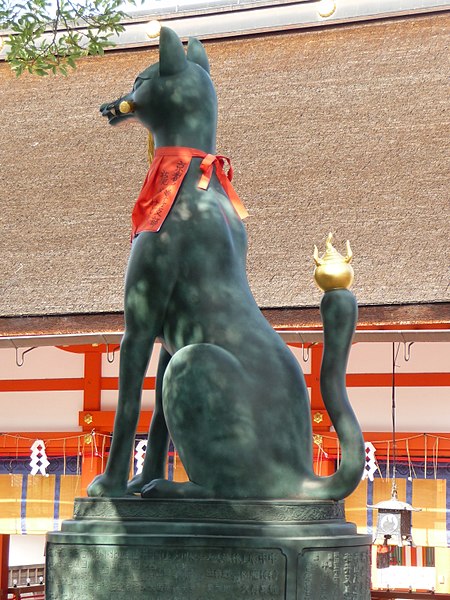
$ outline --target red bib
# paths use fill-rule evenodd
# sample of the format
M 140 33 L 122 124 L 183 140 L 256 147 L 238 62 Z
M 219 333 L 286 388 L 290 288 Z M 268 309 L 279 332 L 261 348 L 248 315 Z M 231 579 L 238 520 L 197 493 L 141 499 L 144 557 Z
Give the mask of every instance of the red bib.
M 215 166 L 217 177 L 239 216 L 243 219 L 249 215 L 231 183 L 233 173 L 230 161 L 227 157 L 209 154 L 196 149 L 184 147 L 161 147 L 156 149 L 155 157 L 147 174 L 142 188 L 133 210 L 132 217 L 132 239 L 142 231 L 158 232 L 163 224 L 173 204 L 193 157 L 203 158 L 200 167 L 202 174 L 197 185 L 198 189 L 207 190 L 209 183 Z M 229 166 L 228 174 L 224 172 L 224 168 L 226 162 Z

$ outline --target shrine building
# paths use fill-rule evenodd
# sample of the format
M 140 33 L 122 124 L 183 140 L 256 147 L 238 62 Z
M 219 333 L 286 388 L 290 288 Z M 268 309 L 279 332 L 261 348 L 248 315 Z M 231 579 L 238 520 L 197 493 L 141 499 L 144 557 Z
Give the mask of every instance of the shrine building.
M 345 501 L 347 519 L 356 523 L 359 532 L 377 534 L 377 511 L 370 507 L 391 497 L 392 476 L 395 469 L 399 500 L 422 510 L 412 514 L 412 544 L 391 547 L 388 568 L 377 568 L 378 542 L 373 547 L 372 588 L 407 588 L 450 594 L 450 328 L 448 159 L 449 155 L 448 43 L 450 28 L 448 5 L 440 0 L 363 2 L 333 1 L 218 0 L 207 4 L 157 4 L 155 9 L 134 14 L 105 56 L 83 58 L 68 76 L 14 76 L 0 52 L 2 115 L 0 126 L 1 203 L 0 404 L 0 599 L 15 586 L 37 585 L 35 598 L 43 598 L 44 535 L 72 515 L 73 501 L 104 467 L 110 443 L 118 389 L 119 344 L 123 331 L 124 274 L 130 249 L 130 215 L 148 168 L 146 131 L 139 126 L 109 127 L 98 107 L 130 91 L 137 74 L 158 59 L 158 40 L 146 34 L 151 18 L 175 29 L 183 40 L 196 35 L 205 44 L 219 101 L 218 152 L 232 159 L 235 187 L 250 214 L 245 223 L 249 239 L 248 278 L 258 306 L 298 359 L 310 391 L 316 473 L 333 474 L 341 451 L 321 397 L 319 379 L 322 352 L 321 295 L 313 280 L 313 245 L 323 253 L 328 232 L 333 232 L 333 244 L 344 255 L 347 239 L 353 251 L 354 291 L 359 303 L 359 319 L 348 366 L 347 389 L 366 441 L 367 469 L 358 489 Z M 154 404 L 157 344 L 145 380 L 133 471 L 139 467 Z M 186 473 L 173 445 L 169 446 L 168 479 L 186 480 Z M 393 440 L 393 401 L 397 436 Z

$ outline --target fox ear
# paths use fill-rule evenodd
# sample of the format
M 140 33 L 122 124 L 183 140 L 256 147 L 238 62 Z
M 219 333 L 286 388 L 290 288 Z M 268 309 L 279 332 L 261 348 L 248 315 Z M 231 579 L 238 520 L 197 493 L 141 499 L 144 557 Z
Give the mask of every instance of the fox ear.
M 210 68 L 208 58 L 204 47 L 198 39 L 194 38 L 189 38 L 188 46 L 187 51 L 187 58 L 188 60 L 197 64 L 203 68 L 207 73 L 210 73 Z
M 160 55 L 159 66 L 160 76 L 165 76 L 174 75 L 184 70 L 187 66 L 187 60 L 183 46 L 177 34 L 171 29 L 166 27 L 162 27 L 160 33 Z

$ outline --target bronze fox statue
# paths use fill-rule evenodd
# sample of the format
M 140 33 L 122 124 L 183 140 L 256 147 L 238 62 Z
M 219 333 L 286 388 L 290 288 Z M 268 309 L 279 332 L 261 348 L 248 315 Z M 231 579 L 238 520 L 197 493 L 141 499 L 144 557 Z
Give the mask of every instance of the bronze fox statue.
M 93 480 L 87 493 L 92 496 L 117 496 L 141 492 L 144 497 L 247 499 L 341 499 L 350 493 L 360 481 L 364 463 L 364 447 L 361 431 L 348 401 L 345 388 L 345 371 L 357 314 L 355 298 L 348 290 L 333 290 L 324 294 L 321 307 L 324 322 L 325 344 L 321 378 L 323 398 L 340 441 L 343 456 L 336 474 L 321 479 L 313 473 L 310 407 L 306 383 L 297 360 L 262 315 L 250 291 L 246 274 L 247 239 L 245 230 L 224 183 L 223 162 L 216 157 L 217 100 L 204 47 L 197 39 L 190 39 L 186 53 L 176 33 L 163 26 L 160 35 L 159 62 L 143 71 L 136 79 L 131 93 L 100 108 L 112 125 L 135 118 L 152 133 L 162 159 L 184 149 L 193 150 L 182 177 L 173 182 L 178 171 L 159 168 L 152 176 L 160 199 L 144 198 L 151 215 L 152 228 L 141 220 L 135 227 L 125 286 L 125 331 L 121 346 L 119 398 L 111 448 L 105 472 Z M 156 404 L 149 434 L 149 442 L 142 473 L 127 482 L 140 406 L 142 384 L 156 339 L 162 342 L 156 385 Z M 164 479 L 169 434 L 189 476 L 189 483 L 176 483 Z M 179 184 L 172 204 L 167 205 L 168 188 Z M 207 170 L 210 176 L 206 185 L 199 185 Z

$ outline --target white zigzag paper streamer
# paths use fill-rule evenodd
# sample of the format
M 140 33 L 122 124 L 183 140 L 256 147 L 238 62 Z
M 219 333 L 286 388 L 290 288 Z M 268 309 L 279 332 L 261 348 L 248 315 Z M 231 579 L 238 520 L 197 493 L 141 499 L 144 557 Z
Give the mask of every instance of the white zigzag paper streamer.
M 377 463 L 375 456 L 376 449 L 371 442 L 365 442 L 365 465 L 363 474 L 362 479 L 363 480 L 367 478 L 371 481 L 375 480 L 374 479 L 374 474 L 378 468 Z
M 142 472 L 145 455 L 147 447 L 147 440 L 140 440 L 136 445 L 135 451 L 136 469 L 136 474 L 140 474 Z
M 46 469 L 50 464 L 47 458 L 46 452 L 45 445 L 44 441 L 38 439 L 32 444 L 31 449 L 31 454 L 30 456 L 31 460 L 29 464 L 31 468 L 31 475 L 36 475 L 39 471 L 42 475 L 47 476 Z

